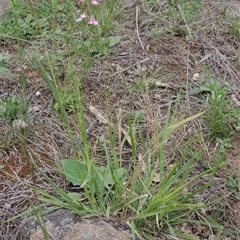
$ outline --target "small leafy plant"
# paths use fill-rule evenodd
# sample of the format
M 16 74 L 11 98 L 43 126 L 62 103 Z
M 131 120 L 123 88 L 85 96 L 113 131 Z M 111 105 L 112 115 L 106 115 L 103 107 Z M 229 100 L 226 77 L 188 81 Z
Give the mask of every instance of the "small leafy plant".
M 191 27 L 192 24 L 196 18 L 202 3 L 198 0 L 191 1 L 177 0 L 179 1 L 172 0 L 168 0 L 166 6 L 167 11 L 159 6 L 159 1 L 154 0 L 152 1 L 144 1 L 145 10 L 161 22 L 168 22 L 168 27 L 166 28 L 167 32 L 174 36 L 175 35 L 180 35 L 184 34 L 187 41 L 188 41 L 193 37 L 194 33 Z M 164 33 L 163 32 L 153 28 L 152 32 L 149 34 L 154 37 L 159 34 Z M 152 8 L 154 10 L 152 13 Z M 157 13 L 155 12 L 157 8 Z
M 12 96 L 12 97 L 7 98 L 0 102 L 0 117 L 2 117 L 5 121 L 10 122 L 14 120 L 24 117 L 28 110 L 28 104 L 26 98 L 22 96 L 23 97 L 17 98 L 16 96 Z
M 239 168 L 237 173 L 236 176 L 233 177 L 229 177 L 227 180 L 227 185 L 232 189 L 235 191 L 235 196 L 239 201 L 240 199 L 240 168 Z
M 4 73 L 8 71 L 7 64 L 8 66 L 6 58 L 1 54 L 0 55 L 0 73 Z
M 226 8 L 225 11 L 225 18 L 229 21 L 225 21 L 231 23 L 226 26 L 226 27 L 231 35 L 236 38 L 239 39 L 240 39 L 240 25 L 239 20 L 236 13 L 232 12 L 234 11 L 230 9 L 232 8 Z
M 228 86 L 222 86 L 221 82 L 212 79 L 209 83 L 207 83 L 199 88 L 199 92 L 206 94 L 203 103 L 207 109 L 207 113 L 205 115 L 204 120 L 206 124 L 209 128 L 212 138 L 226 138 L 235 131 L 235 127 L 239 120 L 240 114 L 240 110 L 231 106 L 232 100 L 228 96 L 230 89 Z

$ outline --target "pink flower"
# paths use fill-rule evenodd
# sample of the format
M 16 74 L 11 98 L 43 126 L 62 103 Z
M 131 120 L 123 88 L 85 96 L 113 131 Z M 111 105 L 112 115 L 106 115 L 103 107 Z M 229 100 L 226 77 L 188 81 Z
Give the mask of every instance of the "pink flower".
M 82 14 L 81 14 L 79 18 L 76 19 L 77 22 L 79 22 L 86 18 L 88 16 L 84 13 Z
M 78 2 L 83 3 L 86 1 L 84 0 L 78 0 Z
M 93 25 L 98 25 L 98 23 L 94 17 L 91 17 L 88 22 L 88 24 Z
M 94 5 L 99 5 L 100 1 L 101 0 L 91 0 L 91 3 Z

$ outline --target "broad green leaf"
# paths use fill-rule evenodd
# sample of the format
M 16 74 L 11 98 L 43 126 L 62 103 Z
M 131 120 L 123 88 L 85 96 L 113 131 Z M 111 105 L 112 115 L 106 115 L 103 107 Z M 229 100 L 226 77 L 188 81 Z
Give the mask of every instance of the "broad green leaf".
M 191 37 L 188 33 L 185 37 L 186 41 L 188 41 L 192 38 Z
M 75 201 L 79 201 L 82 197 L 82 194 L 74 192 L 71 192 L 67 193 L 70 198 Z
M 83 181 L 81 181 L 87 179 L 88 175 L 86 170 L 86 166 L 85 163 L 81 163 L 81 162 L 77 160 L 66 159 L 62 160 L 63 171 L 65 175 L 66 179 L 74 185 L 82 185 Z
M 117 37 L 109 37 L 109 42 L 110 40 L 109 45 L 111 47 L 112 47 L 119 43 L 121 39 L 119 36 L 115 36 Z
M 121 181 L 125 181 L 126 177 L 125 178 L 126 170 L 127 169 L 121 168 L 118 169 L 114 171 L 117 173 L 115 173 L 117 178 L 123 180 Z M 115 182 L 116 184 L 116 182 L 113 177 L 111 172 L 109 171 L 106 176 L 105 181 L 106 184 L 109 185 L 114 185 Z

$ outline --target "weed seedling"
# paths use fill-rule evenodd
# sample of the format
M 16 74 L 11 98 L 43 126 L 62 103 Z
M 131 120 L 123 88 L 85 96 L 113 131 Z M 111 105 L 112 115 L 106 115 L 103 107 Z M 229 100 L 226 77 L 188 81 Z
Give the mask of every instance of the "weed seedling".
M 26 99 L 23 97 L 17 98 L 19 97 L 13 96 L 3 100 L 0 104 L 0 117 L 2 117 L 6 122 L 10 122 L 14 120 L 16 120 L 23 117 L 27 112 L 28 106 Z
M 1 54 L 0 55 L 0 73 L 4 73 L 8 71 L 7 64 L 8 66 L 6 58 Z
M 227 184 L 234 192 L 235 190 L 235 196 L 239 201 L 240 199 L 240 169 L 238 169 L 238 171 L 235 177 L 231 177 L 230 179 L 230 176 L 227 180 Z
M 222 86 L 219 81 L 214 80 L 209 83 L 205 84 L 204 86 L 200 87 L 201 91 L 207 93 L 206 97 L 204 100 L 204 104 L 207 109 L 207 113 L 204 118 L 205 123 L 209 127 L 211 136 L 214 138 L 218 137 L 223 139 L 228 137 L 229 135 L 233 133 L 234 129 L 233 123 L 238 120 L 240 112 L 239 109 L 229 107 L 232 101 L 228 96 L 228 93 L 231 89 L 227 86 Z

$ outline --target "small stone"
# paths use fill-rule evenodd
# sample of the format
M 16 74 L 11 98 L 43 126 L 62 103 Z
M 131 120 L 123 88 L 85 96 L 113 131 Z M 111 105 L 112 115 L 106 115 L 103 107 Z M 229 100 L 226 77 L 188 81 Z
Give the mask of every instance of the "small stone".
M 40 93 L 42 92 L 38 91 L 34 94 L 38 97 L 42 94 Z
M 200 75 L 199 73 L 195 73 L 193 76 L 193 80 L 195 81 L 199 79 Z

